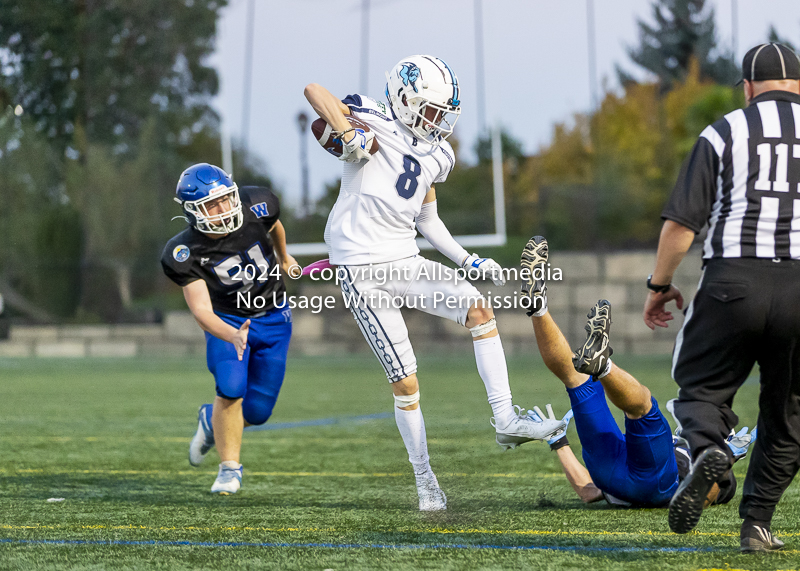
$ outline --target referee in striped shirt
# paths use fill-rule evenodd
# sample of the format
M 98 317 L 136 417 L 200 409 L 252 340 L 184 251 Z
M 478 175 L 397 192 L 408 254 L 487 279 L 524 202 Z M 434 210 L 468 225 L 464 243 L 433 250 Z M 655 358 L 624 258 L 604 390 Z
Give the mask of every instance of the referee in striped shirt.
M 669 526 L 676 533 L 687 533 L 698 524 L 707 490 L 729 470 L 733 461 L 724 439 L 739 420 L 731 408 L 736 392 L 758 362 L 761 385 L 757 434 L 740 504 L 742 551 L 778 550 L 784 544 L 773 536 L 769 528 L 776 505 L 800 467 L 800 62 L 792 50 L 776 42 L 757 46 L 745 54 L 742 71 L 747 108 L 731 112 L 702 132 L 684 166 L 665 210 L 655 269 L 646 284 L 650 290 L 642 316 L 649 328 L 666 327 L 672 316 L 664 305 L 674 300 L 682 310 L 684 298 L 670 280 L 696 235 L 708 224 L 703 250 L 704 271 L 695 297 L 686 311 L 684 325 L 677 335 L 671 372 L 680 389 L 675 411 L 694 455 L 694 469 L 674 495 L 669 508 Z

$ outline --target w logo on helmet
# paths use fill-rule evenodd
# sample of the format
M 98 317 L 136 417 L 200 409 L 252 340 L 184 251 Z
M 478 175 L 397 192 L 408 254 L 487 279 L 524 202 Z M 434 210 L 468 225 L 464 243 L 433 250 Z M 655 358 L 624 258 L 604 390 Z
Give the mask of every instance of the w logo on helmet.
M 419 93 L 415 83 L 420 77 L 420 70 L 414 63 L 404 63 L 399 73 L 399 74 L 403 81 L 404 86 L 411 85 L 416 93 Z

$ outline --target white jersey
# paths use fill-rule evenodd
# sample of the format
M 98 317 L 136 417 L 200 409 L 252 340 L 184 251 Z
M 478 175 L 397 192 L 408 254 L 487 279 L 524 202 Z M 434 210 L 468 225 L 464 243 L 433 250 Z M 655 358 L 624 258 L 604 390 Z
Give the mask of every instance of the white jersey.
M 414 137 L 400 121 L 396 120 L 389 106 L 366 96 L 350 95 L 342 101 L 350 108 L 351 114 L 369 125 L 379 144 L 379 150 L 370 160 L 344 164 L 340 193 L 329 215 L 325 232 L 325 241 L 328 245 L 330 262 L 335 265 L 358 265 L 390 262 L 418 254 L 415 219 L 419 214 L 424 199 L 433 184 L 444 182 L 455 165 L 454 151 L 447 140 L 436 146 Z

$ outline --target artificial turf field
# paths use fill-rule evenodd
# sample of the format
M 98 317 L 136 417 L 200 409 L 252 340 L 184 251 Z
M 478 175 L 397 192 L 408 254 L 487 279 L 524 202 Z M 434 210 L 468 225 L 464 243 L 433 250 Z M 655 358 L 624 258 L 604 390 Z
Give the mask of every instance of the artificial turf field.
M 391 413 L 392 400 L 378 364 L 369 353 L 337 358 L 293 358 L 268 431 L 245 432 L 242 460 L 245 470 L 242 490 L 232 497 L 211 496 L 218 458 L 213 450 L 201 468 L 191 468 L 186 458 L 199 404 L 210 401 L 214 387 L 203 360 L 0 360 L 0 569 L 205 569 L 634 569 L 788 569 L 800 566 L 800 487 L 793 483 L 779 506 L 772 528 L 787 544 L 786 552 L 766 555 L 739 555 L 737 501 L 706 511 L 696 531 L 683 537 L 669 533 L 665 510 L 618 510 L 601 503 L 582 505 L 560 472 L 555 455 L 543 444 L 531 443 L 504 453 L 494 442 L 484 390 L 467 343 L 463 356 L 420 356 L 420 380 L 432 465 L 449 500 L 447 513 L 418 513 L 413 475 Z M 560 415 L 569 405 L 560 383 L 546 371 L 535 354 L 509 359 L 515 402 L 529 406 L 551 402 Z M 667 358 L 619 357 L 616 361 L 648 385 L 661 403 L 675 395 Z M 741 390 L 734 406 L 743 424 L 754 425 L 758 385 L 751 380 Z M 743 477 L 747 460 L 737 463 L 735 472 Z M 570 426 L 570 439 L 578 453 L 577 436 Z

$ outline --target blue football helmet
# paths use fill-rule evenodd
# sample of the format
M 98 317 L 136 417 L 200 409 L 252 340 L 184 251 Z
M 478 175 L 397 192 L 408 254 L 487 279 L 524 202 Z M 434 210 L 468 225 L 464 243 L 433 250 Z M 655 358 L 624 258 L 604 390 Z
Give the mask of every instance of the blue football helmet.
M 175 200 L 182 206 L 190 224 L 201 232 L 209 234 L 228 234 L 239 229 L 243 223 L 242 207 L 237 185 L 233 181 L 231 176 L 218 167 L 205 163 L 199 163 L 185 170 L 180 177 L 176 190 Z M 226 203 L 228 208 L 217 214 L 209 214 L 208 205 L 213 201 L 216 206 L 218 199 L 225 199 L 218 204 L 223 208 Z

